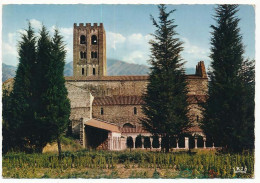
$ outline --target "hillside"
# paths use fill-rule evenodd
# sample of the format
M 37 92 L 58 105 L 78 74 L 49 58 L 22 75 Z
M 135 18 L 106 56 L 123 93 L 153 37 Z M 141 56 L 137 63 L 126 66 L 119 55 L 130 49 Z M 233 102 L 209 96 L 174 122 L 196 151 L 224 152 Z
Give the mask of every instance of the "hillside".
M 132 64 L 117 60 L 113 59 L 107 59 L 107 74 L 110 75 L 147 75 L 149 71 L 149 67 L 144 65 L 134 64 Z M 2 82 L 6 81 L 7 79 L 12 78 L 15 76 L 16 67 L 14 66 L 7 65 L 3 63 L 2 66 Z M 66 64 L 64 70 L 64 75 L 67 76 L 72 76 L 73 74 L 73 62 L 70 62 Z M 187 74 L 194 74 L 195 72 L 195 68 L 187 68 L 186 71 Z

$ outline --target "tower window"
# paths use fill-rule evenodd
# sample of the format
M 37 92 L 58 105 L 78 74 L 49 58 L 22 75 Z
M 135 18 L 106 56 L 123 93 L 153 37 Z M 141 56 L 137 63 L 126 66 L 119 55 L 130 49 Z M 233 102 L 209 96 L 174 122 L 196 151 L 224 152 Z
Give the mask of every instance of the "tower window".
M 101 115 L 105 114 L 104 113 L 103 107 L 101 107 L 100 112 Z
M 84 68 L 82 68 L 82 75 L 84 75 Z
M 81 59 L 86 58 L 86 52 L 80 52 L 80 57 Z
M 95 72 L 95 68 L 93 68 L 93 75 L 97 74 Z
M 96 45 L 97 43 L 97 36 L 96 35 L 92 35 L 91 39 L 91 43 L 92 45 Z
M 134 112 L 135 116 L 137 113 L 137 109 L 138 108 L 134 107 Z
M 83 35 L 81 35 L 80 38 L 80 44 L 85 44 L 86 42 L 86 37 Z
M 97 58 L 97 52 L 91 52 L 91 58 Z

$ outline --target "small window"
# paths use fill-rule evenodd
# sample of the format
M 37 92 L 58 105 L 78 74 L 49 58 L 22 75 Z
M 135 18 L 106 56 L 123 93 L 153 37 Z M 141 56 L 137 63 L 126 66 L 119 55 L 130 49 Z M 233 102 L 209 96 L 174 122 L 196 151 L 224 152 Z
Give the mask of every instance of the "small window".
M 197 122 L 199 122 L 199 116 L 197 114 Z
M 134 115 L 138 114 L 137 113 L 137 109 L 138 108 L 134 107 Z
M 93 68 L 93 75 L 97 74 L 95 72 L 95 68 Z
M 81 35 L 80 38 L 80 44 L 85 44 L 86 42 L 86 37 L 83 35 Z
M 91 58 L 97 58 L 97 52 L 91 52 Z
M 101 115 L 105 114 L 104 113 L 103 107 L 101 107 L 100 112 Z
M 84 75 L 84 68 L 82 68 L 82 75 Z
M 91 37 L 91 41 L 92 45 L 96 45 L 97 43 L 97 37 L 98 36 L 94 35 Z
M 81 50 L 80 55 L 80 57 L 81 59 L 86 58 L 86 52 L 82 52 Z

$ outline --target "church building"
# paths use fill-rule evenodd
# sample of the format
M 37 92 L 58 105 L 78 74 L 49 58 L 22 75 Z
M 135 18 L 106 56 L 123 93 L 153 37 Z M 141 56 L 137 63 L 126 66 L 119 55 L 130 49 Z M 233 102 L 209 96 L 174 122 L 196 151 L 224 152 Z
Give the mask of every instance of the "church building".
M 149 137 L 152 143 L 152 134 L 142 128 L 139 119 L 144 116 L 141 109 L 143 102 L 141 97 L 148 83 L 148 75 L 107 76 L 106 49 L 106 33 L 102 23 L 86 24 L 81 23 L 78 25 L 74 23 L 73 36 L 73 76 L 66 78 L 66 86 L 68 90 L 68 96 L 71 102 L 71 114 L 70 118 L 72 122 L 72 130 L 74 134 L 78 135 L 82 147 L 109 150 L 123 150 L 127 148 L 126 143 L 127 137 L 132 137 L 134 145 L 137 136 Z M 208 91 L 208 78 L 205 69 L 204 62 L 200 61 L 196 67 L 196 72 L 191 75 L 187 75 L 188 87 L 188 99 L 190 110 L 189 117 L 194 126 L 188 130 L 195 138 L 183 137 L 182 142 L 177 142 L 175 148 L 189 148 L 193 143 L 192 148 L 206 148 L 206 139 L 202 130 L 198 127 L 198 122 L 202 117 L 199 103 L 204 102 Z M 197 136 L 201 137 L 201 142 L 198 142 Z

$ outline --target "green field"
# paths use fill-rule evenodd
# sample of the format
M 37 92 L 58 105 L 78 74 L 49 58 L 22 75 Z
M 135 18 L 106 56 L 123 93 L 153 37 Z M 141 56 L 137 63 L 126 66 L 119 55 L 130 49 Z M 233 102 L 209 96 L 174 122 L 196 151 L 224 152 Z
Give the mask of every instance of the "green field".
M 202 150 L 189 153 L 185 152 L 174 152 L 166 154 L 159 152 L 137 151 L 130 152 L 128 151 L 119 152 L 99 151 L 82 150 L 75 152 L 64 152 L 62 157 L 59 161 L 58 155 L 53 153 L 37 154 L 9 153 L 3 156 L 3 170 L 2 174 L 4 178 L 250 178 L 254 177 L 254 153 L 234 154 L 222 154 L 215 151 Z M 246 167 L 246 172 L 236 173 L 233 168 L 237 167 Z

